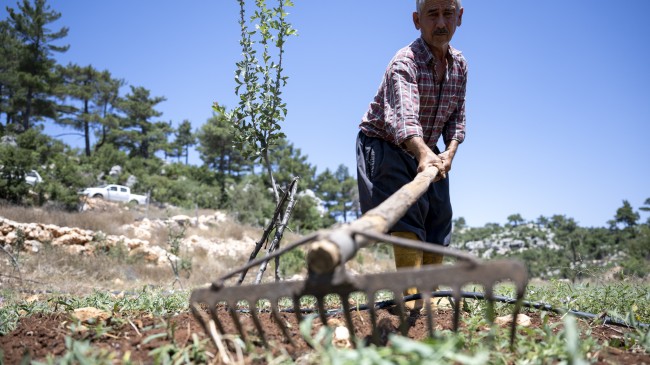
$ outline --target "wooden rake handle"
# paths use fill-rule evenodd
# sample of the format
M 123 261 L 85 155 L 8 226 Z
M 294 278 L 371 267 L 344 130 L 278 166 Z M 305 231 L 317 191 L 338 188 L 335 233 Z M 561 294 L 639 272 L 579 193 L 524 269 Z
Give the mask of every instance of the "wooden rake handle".
M 414 180 L 402 187 L 378 206 L 367 212 L 357 220 L 333 230 L 327 235 L 321 237 L 311 244 L 307 256 L 307 264 L 310 270 L 319 274 L 330 273 L 339 265 L 346 262 L 355 256 L 359 248 L 367 246 L 375 242 L 375 240 L 365 236 L 353 234 L 356 232 L 366 232 L 385 233 L 404 216 L 409 208 L 424 194 L 439 172 L 435 166 L 430 166 L 415 176 Z

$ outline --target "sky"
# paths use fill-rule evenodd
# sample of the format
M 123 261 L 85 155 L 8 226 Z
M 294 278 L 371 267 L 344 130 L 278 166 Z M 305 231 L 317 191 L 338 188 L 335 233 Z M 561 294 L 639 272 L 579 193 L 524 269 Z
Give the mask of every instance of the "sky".
M 486 1 L 463 0 L 464 19 L 451 44 L 464 53 L 469 65 L 466 106 L 468 135 L 458 151 L 450 174 L 452 203 L 455 217 L 464 217 L 469 226 L 507 222 L 507 216 L 517 213 L 527 220 L 558 214 L 573 218 L 583 227 L 604 227 L 627 199 L 636 210 L 650 194 L 650 24 L 645 17 L 650 11 L 650 0 L 628 0 L 619 4 L 603 0 Z M 70 44 L 68 52 L 54 56 L 62 64 L 93 65 L 132 85 L 146 87 L 153 96 L 163 96 L 168 100 L 158 105 L 162 120 L 178 124 L 187 118 L 197 130 L 212 114 L 211 104 L 216 101 L 230 109 L 237 105 L 234 77 L 235 63 L 240 60 L 239 31 L 239 3 L 235 0 L 145 0 L 77 1 L 49 0 L 50 7 L 63 15 L 49 27 L 54 31 L 63 26 L 70 27 L 68 37 L 56 44 Z M 287 19 L 299 33 L 288 39 L 285 49 L 285 74 L 289 79 L 282 96 L 289 110 L 281 130 L 319 172 L 345 164 L 353 175 L 356 170 L 355 143 L 359 123 L 379 85 L 387 64 L 395 52 L 420 36 L 411 23 L 415 0 L 377 0 L 331 1 L 296 0 Z M 6 6 L 15 7 L 15 0 L 1 0 L 0 16 L 6 18 Z M 66 143 L 81 146 L 81 138 L 67 138 Z M 195 151 L 190 157 L 191 163 L 202 164 Z M 47 128 L 48 134 L 64 133 L 56 128 Z

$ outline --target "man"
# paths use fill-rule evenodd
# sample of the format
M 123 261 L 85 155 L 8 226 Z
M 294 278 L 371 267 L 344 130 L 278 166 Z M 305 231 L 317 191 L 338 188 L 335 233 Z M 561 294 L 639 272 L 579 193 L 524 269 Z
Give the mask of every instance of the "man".
M 398 51 L 388 66 L 378 91 L 362 120 L 357 141 L 358 180 L 361 208 L 364 213 L 378 205 L 405 184 L 413 180 L 417 173 L 432 165 L 439 169 L 439 173 L 435 181 L 424 195 L 391 230 L 391 234 L 400 237 L 420 240 L 446 246 L 450 243 L 452 212 L 449 196 L 449 184 L 448 173 L 459 145 L 465 138 L 465 96 L 467 73 L 467 64 L 461 53 L 449 45 L 457 27 L 461 25 L 463 12 L 460 0 L 416 0 L 416 10 L 413 14 L 413 22 L 421 36 L 406 47 Z M 401 247 L 394 246 L 396 267 L 401 268 L 442 263 L 443 256 Z M 441 153 L 437 147 L 437 142 L 441 136 L 447 149 Z M 408 308 L 421 307 L 422 303 L 411 303 Z M 412 287 L 404 294 L 412 294 L 418 291 Z

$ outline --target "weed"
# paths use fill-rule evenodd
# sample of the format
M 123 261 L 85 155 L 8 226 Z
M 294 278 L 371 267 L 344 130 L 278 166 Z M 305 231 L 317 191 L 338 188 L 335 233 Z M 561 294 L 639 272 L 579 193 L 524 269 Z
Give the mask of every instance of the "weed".
M 167 257 L 175 278 L 172 286 L 178 282 L 182 290 L 183 286 L 180 277 L 180 273 L 183 271 L 187 273 L 187 278 L 189 278 L 192 266 L 191 261 L 181 255 L 180 248 L 182 240 L 185 236 L 185 226 L 181 225 L 180 228 L 175 228 L 170 224 L 168 224 L 168 245 L 169 247 Z
M 46 302 L 36 301 L 26 301 L 10 297 L 7 304 L 1 307 L 0 308 L 0 337 L 12 331 L 16 326 L 20 318 L 31 316 L 37 313 L 47 313 L 52 311 Z
M 208 343 L 208 339 L 200 340 L 196 334 L 192 334 L 192 343 L 184 347 L 180 347 L 174 343 L 167 344 L 151 351 L 149 355 L 153 357 L 155 363 L 164 364 L 200 364 L 209 363 L 210 359 L 210 355 L 206 350 Z
M 360 346 L 356 349 L 338 349 L 332 343 L 334 330 L 327 326 L 323 326 L 314 334 L 313 325 L 316 315 L 307 316 L 300 326 L 300 332 L 303 337 L 317 352 L 318 359 L 311 359 L 315 363 L 354 365 L 359 363 L 368 364 L 446 364 L 452 363 L 463 364 L 486 364 L 489 357 L 489 352 L 483 348 L 473 354 L 458 352 L 462 349 L 463 341 L 459 336 L 448 336 L 442 340 L 431 340 L 427 342 L 420 342 L 396 335 L 390 335 L 391 347 Z
M 18 228 L 16 231 L 16 238 L 13 244 L 14 258 L 15 256 L 16 262 L 20 262 L 20 253 L 24 250 L 25 246 L 25 240 L 26 238 L 25 233 L 23 229 Z
M 646 323 L 650 322 L 650 285 L 639 285 L 623 282 L 616 282 L 605 285 L 583 284 L 573 284 L 561 281 L 553 281 L 549 284 L 541 286 L 529 286 L 527 296 L 530 301 L 546 303 L 556 308 L 562 308 L 591 313 L 605 313 L 613 317 L 625 319 L 629 322 L 638 321 Z
M 206 351 L 206 346 L 209 340 L 208 339 L 200 340 L 194 332 L 192 335 L 192 343 L 186 346 L 180 344 L 175 341 L 175 335 L 176 328 L 173 323 L 165 322 L 166 332 L 164 332 L 152 335 L 143 340 L 143 344 L 145 344 L 159 338 L 166 338 L 172 342 L 161 346 L 149 352 L 149 356 L 153 358 L 155 363 L 160 364 L 199 364 L 208 363 L 210 357 Z
M 105 364 L 110 365 L 116 362 L 115 355 L 116 354 L 106 349 L 92 347 L 89 341 L 77 341 L 70 337 L 66 336 L 65 339 L 66 352 L 61 358 L 48 357 L 45 362 L 33 362 L 33 364 L 40 365 L 63 365 L 86 364 L 101 365 Z M 122 358 L 124 363 L 128 363 L 128 358 Z

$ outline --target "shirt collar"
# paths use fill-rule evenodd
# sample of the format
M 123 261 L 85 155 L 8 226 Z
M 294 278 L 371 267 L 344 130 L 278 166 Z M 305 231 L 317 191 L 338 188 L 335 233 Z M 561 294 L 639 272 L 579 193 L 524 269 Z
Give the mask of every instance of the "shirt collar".
M 434 58 L 433 54 L 426 43 L 421 36 L 416 41 L 419 50 L 422 54 L 426 62 L 430 63 L 434 62 Z M 458 63 L 458 60 L 461 56 L 462 52 L 456 49 L 449 45 L 448 58 L 454 59 L 452 60 Z

